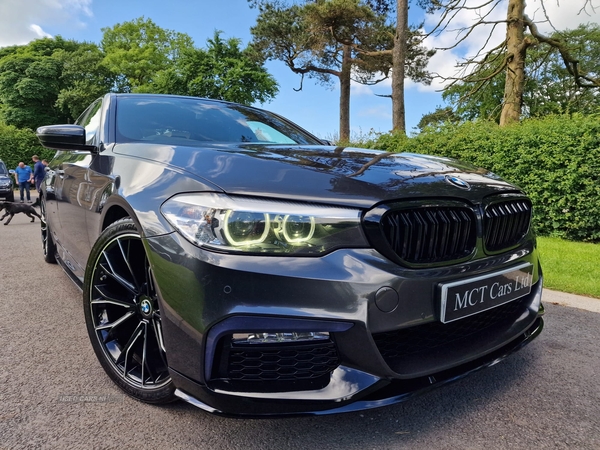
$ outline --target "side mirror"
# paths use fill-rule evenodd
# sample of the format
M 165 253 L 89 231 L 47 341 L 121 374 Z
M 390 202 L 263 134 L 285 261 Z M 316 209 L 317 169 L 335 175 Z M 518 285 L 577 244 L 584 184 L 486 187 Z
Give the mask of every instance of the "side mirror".
M 10 169 L 9 172 L 9 174 L 14 175 L 15 174 L 15 170 L 14 169 Z
M 76 150 L 96 152 L 98 147 L 86 144 L 85 129 L 78 125 L 50 125 L 37 128 L 36 134 L 41 143 L 44 147 L 59 150 Z

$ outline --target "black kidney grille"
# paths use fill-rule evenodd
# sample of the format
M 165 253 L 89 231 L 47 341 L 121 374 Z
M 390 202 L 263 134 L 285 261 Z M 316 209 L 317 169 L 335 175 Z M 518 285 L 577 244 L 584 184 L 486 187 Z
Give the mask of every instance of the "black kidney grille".
M 476 238 L 476 220 L 474 214 L 470 209 L 457 207 L 425 207 L 389 211 L 382 219 L 383 232 L 389 245 L 399 258 L 406 262 L 415 264 L 428 263 L 435 263 L 456 260 L 469 256 L 475 250 Z
M 484 244 L 486 249 L 490 251 L 499 251 L 517 245 L 527 232 L 530 224 L 532 207 L 530 202 L 525 199 L 519 199 L 488 205 L 485 210 L 484 222 L 485 238 Z
M 327 375 L 339 365 L 339 360 L 335 344 L 330 341 L 323 343 L 297 344 L 291 345 L 282 344 L 274 345 L 268 345 L 254 344 L 241 347 L 232 346 L 229 353 L 227 376 L 230 380 L 251 381 L 284 381 L 312 379 Z

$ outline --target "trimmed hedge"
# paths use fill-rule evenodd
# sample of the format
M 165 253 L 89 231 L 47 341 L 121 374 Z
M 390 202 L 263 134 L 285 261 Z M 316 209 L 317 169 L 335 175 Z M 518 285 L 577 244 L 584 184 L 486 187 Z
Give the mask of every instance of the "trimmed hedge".
M 490 122 L 470 122 L 458 125 L 449 124 L 435 130 L 427 130 L 414 137 L 408 138 L 403 135 L 382 135 L 368 146 L 390 151 L 421 153 L 456 158 L 490 170 L 507 180 L 518 185 L 529 194 L 534 204 L 534 223 L 538 234 L 580 241 L 600 242 L 600 115 L 585 116 L 575 115 L 571 116 L 549 116 L 542 119 L 528 119 L 517 125 L 501 128 Z
M 33 166 L 31 157 L 36 154 L 42 159 L 50 160 L 54 155 L 56 151 L 46 149 L 41 146 L 34 132 L 29 129 L 21 129 L 0 123 L 0 159 L 4 161 L 8 169 L 15 169 L 20 161 Z

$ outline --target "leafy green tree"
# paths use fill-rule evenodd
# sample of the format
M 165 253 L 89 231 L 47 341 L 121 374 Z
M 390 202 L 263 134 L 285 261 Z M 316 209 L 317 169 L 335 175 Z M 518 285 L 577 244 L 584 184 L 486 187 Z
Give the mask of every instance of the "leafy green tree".
M 499 123 L 505 88 L 505 77 L 499 76 L 491 76 L 495 70 L 494 67 L 486 67 L 481 69 L 479 73 L 481 77 L 491 77 L 479 88 L 474 90 L 472 84 L 465 82 L 459 82 L 451 85 L 445 88 L 442 94 L 443 99 L 453 107 L 455 113 L 462 120 L 469 121 L 474 120 L 479 118 L 489 120 L 493 120 Z
M 14 126 L 0 123 L 0 159 L 4 161 L 8 169 L 14 169 L 20 161 L 31 164 L 31 158 L 35 153 L 42 159 L 50 159 L 55 152 L 52 150 L 44 149 L 40 144 L 34 132 L 30 129 L 20 129 Z
M 295 73 L 313 78 L 326 85 L 333 83 L 336 77 L 340 84 L 340 140 L 349 140 L 349 120 L 350 90 L 351 80 L 364 84 L 375 84 L 389 77 L 404 79 L 405 53 L 401 54 L 403 71 L 391 70 L 398 59 L 394 49 L 397 38 L 397 28 L 388 15 L 387 3 L 380 8 L 372 2 L 360 0 L 319 0 L 290 3 L 277 0 L 258 0 L 250 3 L 259 8 L 259 16 L 256 24 L 251 30 L 254 38 L 253 43 L 268 59 L 282 61 Z M 409 36 L 402 32 L 402 47 L 406 46 L 410 51 L 408 75 L 416 81 L 429 81 L 425 69 L 428 58 L 433 54 L 422 47 L 416 38 L 417 32 L 413 31 Z M 393 110 L 400 100 L 403 106 L 403 89 L 396 86 L 392 91 Z M 403 115 L 401 120 L 394 116 L 394 126 L 404 130 Z
M 196 48 L 185 49 L 171 68 L 158 73 L 153 83 L 147 86 L 147 90 L 151 92 L 198 96 L 235 102 L 244 104 L 261 103 L 267 102 L 275 96 L 278 91 L 276 80 L 265 69 L 252 48 L 240 49 L 240 40 L 235 38 L 225 40 L 221 38 L 220 32 L 216 31 L 212 39 L 208 39 L 206 49 Z
M 0 60 L 5 57 L 8 56 L 12 55 L 18 52 L 20 47 L 15 45 L 16 46 L 2 47 L 0 49 Z
M 0 59 L 0 89 L 1 117 L 6 124 L 14 125 L 20 128 L 35 128 L 44 124 L 63 122 L 69 118 L 56 105 L 56 99 L 62 86 L 60 82 L 61 70 L 61 62 L 50 56 L 41 56 L 14 54 Z
M 148 19 L 139 18 L 104 30 L 103 49 L 92 43 L 82 43 L 57 37 L 35 40 L 26 45 L 0 49 L 0 121 L 21 128 L 36 129 L 39 125 L 73 122 L 93 100 L 108 92 L 158 92 L 205 96 L 249 104 L 268 101 L 277 93 L 277 83 L 268 73 L 252 49 L 241 50 L 239 39 L 223 40 L 218 32 L 208 43 L 207 49 L 195 49 L 188 35 L 162 29 Z
M 582 64 L 573 54 L 569 44 L 561 35 L 547 36 L 539 31 L 537 22 L 525 13 L 526 0 L 509 0 L 505 2 L 484 0 L 468 2 L 464 0 L 417 0 L 419 5 L 426 8 L 427 12 L 438 12 L 440 17 L 431 33 L 439 33 L 448 29 L 456 17 L 464 10 L 477 11 L 478 17 L 471 25 L 454 29 L 458 34 L 456 42 L 449 49 L 461 45 L 479 26 L 492 26 L 491 31 L 504 22 L 506 26 L 505 40 L 488 52 L 487 48 L 491 35 L 481 41 L 481 47 L 474 56 L 467 58 L 458 65 L 462 70 L 462 76 L 448 77 L 454 83 L 470 83 L 473 87 L 471 92 L 475 93 L 500 75 L 504 76 L 504 91 L 499 122 L 501 126 L 519 122 L 523 109 L 526 80 L 526 55 L 536 47 L 549 49 L 559 53 L 565 70 L 570 74 L 578 87 L 597 91 L 600 87 L 600 74 Z M 507 7 L 506 20 L 490 20 L 490 16 L 496 9 Z M 594 0 L 584 0 L 580 13 L 595 9 Z M 551 22 L 546 12 L 545 0 L 540 0 L 543 20 Z
M 119 90 L 119 82 L 121 78 L 113 73 L 103 64 L 104 54 L 95 43 L 82 43 L 75 51 L 69 52 L 63 50 L 57 51 L 54 55 L 62 64 L 61 82 L 64 87 L 60 91 L 56 100 L 56 105 L 66 114 L 75 119 L 96 99 L 108 92 Z
M 590 114 L 600 111 L 600 96 L 596 90 L 580 86 L 566 68 L 560 51 L 553 47 L 532 47 L 527 53 L 525 64 L 525 82 L 523 96 L 523 115 L 527 117 L 538 117 L 550 114 L 579 113 Z M 454 106 L 456 114 L 464 120 L 472 120 L 478 118 L 492 119 L 499 123 L 502 101 L 505 88 L 505 77 L 491 77 L 494 72 L 494 61 L 505 56 L 500 51 L 490 55 L 488 64 L 479 71 L 481 77 L 490 79 L 478 89 L 474 90 L 471 84 L 463 82 L 454 84 L 444 91 L 443 98 Z M 570 43 L 568 47 L 571 54 L 593 74 L 600 74 L 600 26 L 594 24 L 580 25 L 577 29 L 554 33 L 550 38 Z
M 582 86 L 572 75 L 565 66 L 561 51 L 554 47 L 535 47 L 528 53 L 527 66 L 527 80 L 524 95 L 524 109 L 527 116 L 541 116 L 549 114 L 572 113 L 578 112 L 588 114 L 600 111 L 600 90 Z M 589 77 L 600 79 L 600 25 L 591 23 L 586 25 L 580 25 L 577 29 L 554 33 L 550 38 L 565 42 L 570 55 L 577 60 L 578 64 L 586 68 Z
M 6 123 L 22 128 L 34 129 L 43 124 L 72 122 L 93 99 L 110 90 L 114 83 L 107 69 L 102 66 L 103 55 L 96 45 L 67 40 L 58 36 L 54 38 L 45 38 L 33 41 L 26 45 L 10 47 L 6 51 L 0 52 L 0 117 Z
M 383 16 L 375 14 L 372 9 L 358 0 L 317 0 L 313 2 L 307 1 L 302 4 L 287 3 L 266 0 L 253 3 L 260 10 L 256 25 L 251 29 L 253 36 L 253 44 L 267 59 L 283 61 L 294 73 L 312 78 L 325 85 L 331 85 L 336 77 L 340 85 L 340 140 L 348 140 L 350 132 L 349 112 L 350 104 L 350 86 L 353 72 L 358 82 L 370 83 L 376 70 L 389 72 L 390 58 L 379 58 L 367 56 L 363 51 L 384 49 L 389 46 L 392 36 Z
M 34 40 L 24 46 L 20 46 L 17 51 L 22 54 L 30 54 L 40 56 L 53 56 L 58 51 L 63 51 L 72 52 L 77 50 L 81 44 L 74 40 L 69 40 L 65 39 L 60 36 L 49 38 L 48 37 Z
M 418 121 L 417 127 L 422 131 L 426 128 L 432 128 L 437 129 L 447 123 L 456 123 L 460 122 L 460 117 L 455 113 L 451 107 L 447 107 L 443 108 L 438 106 L 434 112 L 423 115 L 419 122 Z
M 392 55 L 392 71 L 391 84 L 392 92 L 390 96 L 392 100 L 392 113 L 393 131 L 405 134 L 406 128 L 405 106 L 404 95 L 405 79 L 407 75 L 407 62 L 413 61 L 412 68 L 418 67 L 419 58 L 415 57 L 414 53 L 415 49 L 422 49 L 420 35 L 410 28 L 408 18 L 409 0 L 366 0 L 368 5 L 376 11 L 382 14 L 395 14 L 395 29 L 393 46 L 391 51 Z M 427 61 L 436 51 L 430 50 L 426 53 L 422 53 L 421 57 L 424 61 L 423 67 L 418 70 L 424 72 Z M 425 74 L 420 81 L 430 83 L 429 75 Z M 410 74 L 410 65 L 408 75 L 412 80 L 418 80 Z
M 122 77 L 118 87 L 118 91 L 147 91 L 157 73 L 169 69 L 185 50 L 193 48 L 193 41 L 187 34 L 161 28 L 150 19 L 141 17 L 134 20 L 121 23 L 109 28 L 103 28 L 103 37 L 101 41 L 101 47 L 105 54 L 103 63 L 114 75 Z

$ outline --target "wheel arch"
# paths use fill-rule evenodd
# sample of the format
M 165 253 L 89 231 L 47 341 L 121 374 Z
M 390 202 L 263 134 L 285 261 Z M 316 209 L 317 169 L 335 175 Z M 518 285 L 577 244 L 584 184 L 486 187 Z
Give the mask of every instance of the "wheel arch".
M 132 219 L 142 236 L 145 235 L 145 229 L 142 222 L 139 219 L 135 206 L 130 204 L 127 200 L 119 195 L 112 195 L 109 199 L 102 207 L 99 222 L 96 223 L 98 238 L 104 231 L 108 227 L 117 221 L 128 217 Z
M 134 222 L 138 229 L 142 237 L 155 236 L 169 233 L 174 231 L 172 228 L 160 213 L 160 205 L 162 198 L 146 200 L 135 195 L 126 197 L 122 196 L 121 193 L 115 193 L 99 208 L 100 212 L 99 217 L 92 219 L 88 222 L 91 227 L 90 230 L 95 230 L 96 238 L 109 226 L 113 223 L 126 217 L 130 217 Z
M 101 232 L 105 230 L 108 226 L 115 222 L 126 217 L 130 217 L 137 223 L 135 224 L 139 226 L 138 222 L 133 214 L 120 205 L 113 205 L 108 208 L 103 216 L 101 226 Z

